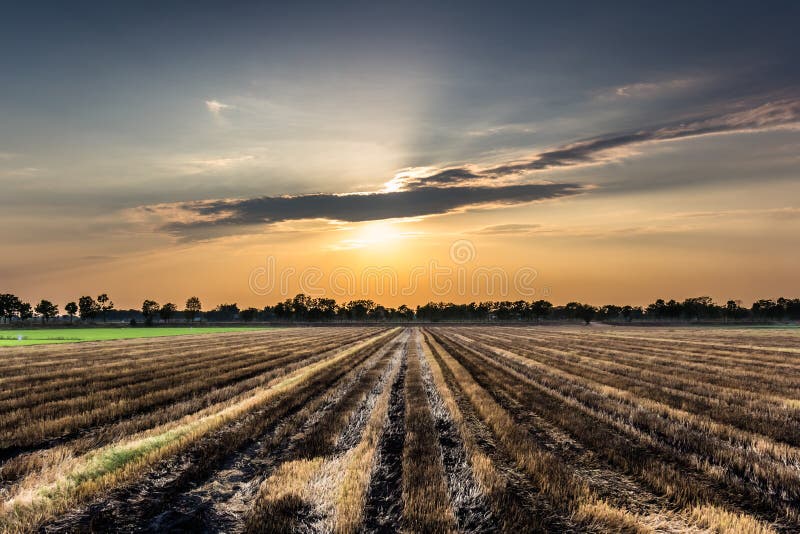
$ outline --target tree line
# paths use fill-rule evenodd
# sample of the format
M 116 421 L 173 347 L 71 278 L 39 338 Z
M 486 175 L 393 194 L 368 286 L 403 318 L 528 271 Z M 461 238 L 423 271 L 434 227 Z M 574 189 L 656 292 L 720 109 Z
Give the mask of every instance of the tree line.
M 76 317 L 85 323 L 126 321 L 135 326 L 141 321 L 146 326 L 180 320 L 191 323 L 201 320 L 209 322 L 259 321 L 315 322 L 376 321 L 475 322 L 508 321 L 540 322 L 545 320 L 590 322 L 594 320 L 613 322 L 656 321 L 662 322 L 741 321 L 800 321 L 800 299 L 760 299 L 745 308 L 741 301 L 733 300 L 718 305 L 708 296 L 690 298 L 680 301 L 659 299 L 647 306 L 613 305 L 594 306 L 576 301 L 558 307 L 545 300 L 527 301 L 487 301 L 464 304 L 431 302 L 413 309 L 407 306 L 387 307 L 368 299 L 352 300 L 341 304 L 331 298 L 315 298 L 302 294 L 263 308 L 250 307 L 242 309 L 235 303 L 220 304 L 204 312 L 199 297 L 189 297 L 182 308 L 171 302 L 160 304 L 156 300 L 146 299 L 139 310 L 117 310 L 107 293 L 95 297 L 83 296 L 64 305 L 65 319 L 72 323 Z M 9 293 L 0 294 L 0 318 L 6 323 L 16 322 L 25 323 L 39 318 L 43 324 L 61 317 L 58 306 L 45 298 L 34 306 Z

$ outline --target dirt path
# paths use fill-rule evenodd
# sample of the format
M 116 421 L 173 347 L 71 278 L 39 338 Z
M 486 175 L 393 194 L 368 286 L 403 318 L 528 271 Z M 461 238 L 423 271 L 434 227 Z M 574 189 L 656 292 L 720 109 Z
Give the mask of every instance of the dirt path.
M 402 513 L 402 480 L 403 472 L 402 459 L 405 436 L 405 401 L 404 392 L 408 353 L 407 346 L 404 346 L 398 377 L 392 386 L 390 394 L 387 425 L 378 445 L 376 460 L 369 486 L 364 513 L 364 531 L 369 532 L 391 532 L 400 525 Z

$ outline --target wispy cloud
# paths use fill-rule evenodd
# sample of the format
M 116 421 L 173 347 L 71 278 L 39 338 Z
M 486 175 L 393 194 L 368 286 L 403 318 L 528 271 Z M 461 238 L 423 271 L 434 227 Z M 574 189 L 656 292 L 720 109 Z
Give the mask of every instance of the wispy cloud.
M 201 154 L 179 154 L 169 155 L 156 163 L 164 172 L 180 176 L 219 172 L 224 171 L 229 172 L 256 165 L 257 165 L 263 154 L 253 151 L 257 153 Z
M 488 226 L 471 232 L 472 234 L 481 235 L 526 235 L 542 229 L 542 225 L 538 224 L 504 224 Z
M 107 255 L 88 255 L 81 257 L 82 260 L 96 262 L 102 262 L 109 261 L 117 259 L 117 256 Z
M 255 156 L 251 155 L 243 155 L 241 156 L 201 159 L 192 160 L 187 162 L 186 166 L 196 172 L 212 171 L 215 170 L 228 169 L 246 164 L 255 160 Z
M 694 87 L 700 84 L 702 80 L 695 78 L 684 78 L 680 79 L 676 79 L 653 82 L 641 82 L 620 86 L 602 95 L 605 98 L 611 97 L 616 98 L 645 98 L 659 96 L 684 90 Z
M 42 169 L 35 167 L 23 167 L 17 168 L 4 170 L 0 170 L 0 176 L 15 177 L 31 177 L 39 175 L 42 171 Z
M 467 131 L 466 134 L 469 137 L 489 137 L 504 134 L 530 134 L 536 131 L 533 127 L 527 125 L 511 124 L 495 126 L 480 129 L 475 129 Z
M 206 106 L 209 111 L 216 116 L 219 116 L 224 110 L 233 108 L 233 106 L 228 104 L 223 103 L 216 100 L 206 100 L 205 103 Z
M 528 223 L 492 225 L 470 231 L 471 235 L 507 237 L 538 236 L 542 237 L 615 238 L 634 237 L 646 235 L 664 235 L 689 234 L 730 228 L 739 221 L 745 224 L 751 224 L 753 220 L 770 220 L 774 223 L 782 222 L 795 224 L 800 221 L 800 207 L 780 207 L 778 208 L 751 208 L 689 212 L 676 212 L 650 217 L 644 214 L 640 218 L 641 224 L 633 226 L 612 221 L 589 225 L 552 225 Z
M 575 238 L 598 239 L 612 238 L 616 239 L 625 238 L 631 238 L 649 235 L 670 235 L 691 233 L 699 231 L 702 227 L 697 224 L 663 224 L 656 221 L 652 224 L 645 224 L 633 226 L 568 225 L 564 226 L 559 225 L 513 224 L 490 226 L 468 232 L 473 235 L 492 236 L 499 238 L 504 237 L 526 237 L 559 238 Z
M 481 168 L 475 165 L 465 165 L 438 170 L 427 175 L 409 174 L 403 178 L 407 186 L 476 184 L 508 177 L 517 177 L 534 172 L 562 168 L 597 164 L 632 154 L 635 146 L 651 143 L 657 143 L 703 136 L 749 132 L 800 126 L 800 99 L 783 99 L 710 114 L 679 122 L 652 126 L 630 131 L 611 133 L 570 143 L 536 154 L 529 158 Z
M 800 219 L 800 207 L 782 207 L 778 208 L 761 208 L 724 210 L 691 212 L 676 213 L 669 216 L 670 218 L 681 219 L 711 219 L 734 218 L 745 219 L 755 217 L 768 217 L 778 219 Z

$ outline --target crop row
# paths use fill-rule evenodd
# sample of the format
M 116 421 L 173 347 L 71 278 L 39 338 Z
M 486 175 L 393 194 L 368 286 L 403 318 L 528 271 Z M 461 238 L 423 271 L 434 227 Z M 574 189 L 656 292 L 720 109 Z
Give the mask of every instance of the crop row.
M 352 532 L 356 531 L 463 532 L 519 531 L 566 532 L 792 532 L 800 528 L 800 472 L 794 371 L 800 364 L 791 344 L 762 335 L 649 329 L 643 332 L 509 327 L 434 327 L 394 329 L 301 329 L 209 338 L 204 345 L 176 339 L 177 349 L 166 356 L 146 345 L 129 347 L 134 359 L 125 365 L 92 346 L 87 362 L 98 371 L 97 389 L 53 398 L 31 400 L 1 414 L 39 421 L 38 435 L 7 421 L 9 443 L 33 445 L 32 451 L 11 454 L 0 471 L 4 481 L 0 530 L 163 530 Z M 91 377 L 91 371 L 58 364 L 31 366 L 32 388 L 46 375 L 78 388 L 78 377 Z M 79 420 L 63 443 L 51 443 L 59 413 L 78 418 L 104 402 L 109 406 L 96 420 Z M 29 361 L 54 361 L 57 353 L 40 349 Z M 116 412 L 114 399 L 126 399 L 127 409 Z M 22 372 L 13 378 L 15 385 L 27 379 Z

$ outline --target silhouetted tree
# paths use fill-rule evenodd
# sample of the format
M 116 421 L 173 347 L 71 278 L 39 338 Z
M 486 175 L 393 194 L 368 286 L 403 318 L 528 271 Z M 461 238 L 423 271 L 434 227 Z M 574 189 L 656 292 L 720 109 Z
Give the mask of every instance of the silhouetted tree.
M 25 302 L 20 302 L 20 303 L 17 309 L 17 313 L 20 319 L 20 320 L 24 321 L 33 317 L 33 309 L 29 303 Z
M 344 305 L 347 312 L 348 318 L 352 320 L 365 320 L 370 312 L 375 308 L 375 303 L 371 300 L 353 300 Z
M 273 308 L 273 312 L 277 319 L 282 320 L 287 320 L 291 318 L 292 312 L 291 301 L 286 301 L 277 303 Z
M 790 320 L 796 320 L 800 319 L 800 299 L 797 298 L 786 301 L 785 310 L 786 314 Z
M 101 309 L 99 304 L 90 296 L 81 296 L 78 302 L 79 314 L 82 320 L 90 320 L 97 316 Z
M 598 310 L 595 307 L 587 304 L 582 304 L 578 311 L 578 317 L 584 321 L 588 326 Z
M 736 320 L 741 319 L 747 316 L 747 310 L 742 307 L 740 300 L 728 300 L 723 310 L 723 316 L 726 322 L 732 320 Z
M 681 316 L 694 311 L 700 309 L 704 306 L 704 301 L 695 299 L 688 299 L 683 304 L 673 300 L 666 302 L 662 298 L 647 306 L 646 313 L 649 319 L 663 320 L 667 319 L 672 320 L 679 320 Z
M 402 320 L 406 321 L 410 321 L 414 319 L 414 312 L 406 304 L 401 304 L 397 311 L 398 317 Z
M 707 296 L 698 297 L 685 299 L 682 305 L 684 314 L 688 319 L 698 321 L 716 316 L 717 309 L 711 298 Z
M 194 322 L 197 315 L 201 312 L 202 308 L 201 302 L 198 297 L 194 296 L 187 299 L 186 303 L 186 307 L 184 311 L 184 314 L 188 322 Z
M 565 311 L 567 314 L 568 318 L 577 318 L 583 320 L 588 325 L 597 312 L 596 308 L 590 305 L 577 302 L 570 302 L 565 307 Z
M 220 304 L 213 310 L 207 313 L 206 315 L 209 320 L 220 321 L 228 321 L 235 320 L 238 316 L 240 311 L 237 303 L 231 304 Z
M 0 318 L 3 318 L 10 323 L 12 319 L 16 315 L 21 304 L 20 298 L 12 294 L 0 294 Z
M 367 299 L 350 301 L 340 306 L 334 299 L 309 297 L 303 293 L 270 307 L 266 306 L 262 311 L 250 307 L 240 312 L 236 304 L 222 304 L 206 314 L 209 320 L 230 321 L 238 317 L 247 322 L 260 318 L 266 320 L 329 321 L 334 319 L 360 321 L 410 321 L 416 319 L 423 321 L 529 321 L 535 318 L 539 322 L 548 315 L 556 319 L 579 319 L 589 324 L 593 319 L 612 320 L 622 317 L 626 322 L 640 319 L 693 321 L 722 319 L 726 322 L 750 317 L 761 320 L 800 320 L 800 299 L 777 298 L 757 300 L 750 309 L 743 308 L 740 301 L 730 300 L 719 306 L 708 296 L 689 298 L 682 301 L 658 299 L 643 311 L 642 307 L 607 305 L 598 308 L 578 302 L 573 302 L 557 307 L 544 300 L 532 301 L 492 301 L 464 304 L 433 302 L 418 306 L 415 311 L 404 305 L 394 308 L 388 308 Z M 95 300 L 87 296 L 81 297 L 78 304 L 72 302 L 65 304 L 65 311 L 70 317 L 70 323 L 77 312 L 83 320 L 90 320 L 102 312 L 105 320 L 107 312 L 116 313 L 107 294 L 101 294 Z M 7 322 L 16 319 L 25 320 L 32 317 L 34 309 L 12 294 L 0 294 L 0 317 Z M 142 309 L 146 324 L 150 326 L 157 315 L 167 323 L 177 312 L 177 307 L 170 302 L 161 307 L 155 301 L 145 300 Z M 45 323 L 58 314 L 58 307 L 44 299 L 34 308 Z M 198 297 L 192 297 L 187 300 L 184 312 L 188 321 L 194 321 L 202 309 Z
M 620 313 L 622 313 L 622 318 L 626 320 L 625 321 L 629 323 L 633 319 L 634 307 L 626 304 L 626 305 L 622 307 L 622 309 Z
M 302 293 L 295 296 L 292 300 L 292 315 L 295 320 L 303 321 L 307 320 L 308 311 L 312 304 L 311 299 Z
M 380 305 L 376 305 L 373 309 L 369 310 L 368 315 L 368 319 L 379 321 L 383 321 L 387 318 L 388 314 L 388 310 L 384 306 Z
M 58 306 L 47 300 L 42 299 L 40 303 L 36 305 L 35 310 L 42 318 L 42 323 L 46 323 L 49 319 L 58 316 Z
M 605 305 L 599 308 L 597 312 L 598 318 L 601 320 L 611 320 L 616 319 L 619 317 L 622 310 L 622 307 L 615 305 L 608 304 L 610 305 Z
M 314 309 L 318 311 L 320 317 L 324 320 L 329 321 L 334 319 L 337 313 L 338 305 L 334 299 L 326 298 L 320 298 L 315 300 Z
M 538 323 L 542 318 L 546 317 L 550 314 L 553 307 L 552 303 L 545 300 L 537 300 L 539 301 L 532 302 L 530 307 L 533 315 L 536 319 Z
M 78 311 L 78 305 L 74 302 L 70 302 L 65 305 L 65 310 L 69 316 L 70 318 L 70 323 L 72 323 L 74 317 Z
M 107 312 L 113 310 L 114 305 L 113 301 L 111 301 L 105 292 L 97 297 L 97 301 L 100 306 L 101 313 L 102 311 L 103 322 L 106 322 Z
M 241 319 L 245 322 L 250 322 L 254 320 L 257 316 L 259 312 L 258 308 L 250 307 L 241 311 L 239 315 Z
M 177 307 L 174 303 L 168 302 L 163 305 L 159 310 L 159 315 L 164 322 L 168 323 L 169 321 L 174 315 L 177 311 Z
M 797 300 L 791 300 L 781 297 L 775 301 L 768 299 L 763 299 L 753 303 L 752 310 L 754 316 L 764 320 L 771 320 L 775 321 L 783 319 L 790 315 L 790 311 L 792 316 L 797 317 L 797 313 L 796 306 Z
M 142 307 L 142 314 L 144 317 L 146 326 L 152 326 L 155 315 L 159 312 L 160 308 L 159 304 L 155 301 L 151 300 L 144 300 Z

